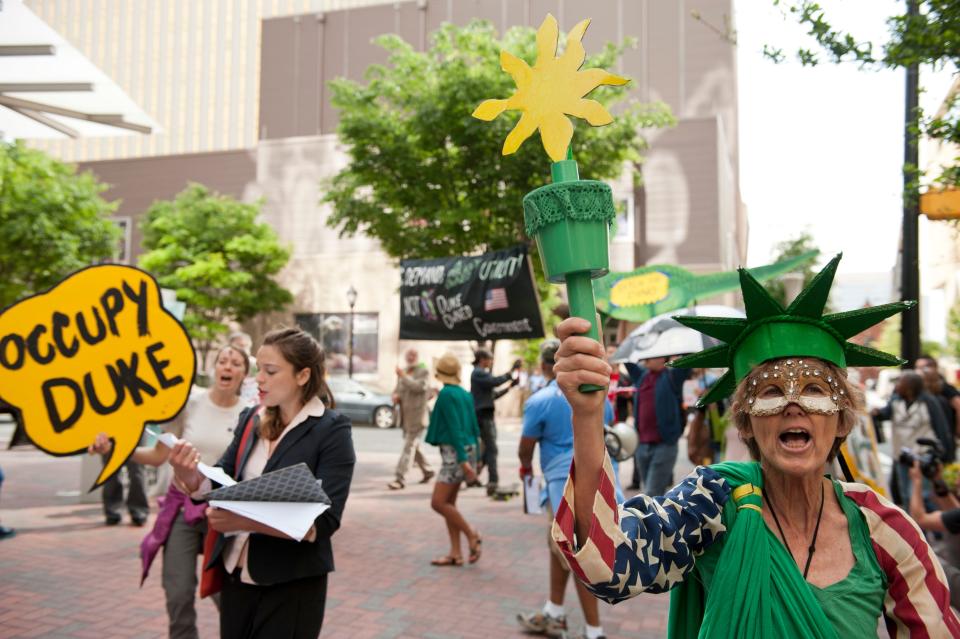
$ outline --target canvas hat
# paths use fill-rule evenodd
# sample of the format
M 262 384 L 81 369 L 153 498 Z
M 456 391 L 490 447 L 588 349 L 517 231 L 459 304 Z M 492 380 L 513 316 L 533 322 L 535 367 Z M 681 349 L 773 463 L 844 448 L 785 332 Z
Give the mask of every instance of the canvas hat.
M 450 384 L 459 385 L 460 381 L 461 365 L 459 359 L 451 353 L 446 353 L 435 361 L 435 378 L 442 382 Z
M 739 273 L 746 314 L 746 319 L 693 316 L 675 316 L 676 321 L 725 343 L 673 361 L 670 366 L 678 368 L 729 368 L 698 402 L 701 407 L 729 396 L 753 368 L 769 360 L 787 357 L 813 357 L 833 364 L 840 368 L 851 366 L 891 366 L 903 363 L 899 357 L 846 341 L 883 320 L 915 305 L 912 301 L 900 302 L 828 315 L 823 314 L 841 255 L 836 255 L 787 308 L 783 308 L 746 269 L 740 269 Z

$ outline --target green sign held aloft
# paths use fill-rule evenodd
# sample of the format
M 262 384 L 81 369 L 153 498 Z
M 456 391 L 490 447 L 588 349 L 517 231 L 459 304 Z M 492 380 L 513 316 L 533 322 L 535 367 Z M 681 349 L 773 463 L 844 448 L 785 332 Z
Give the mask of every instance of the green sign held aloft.
M 680 309 L 723 293 L 738 290 L 740 286 L 738 271 L 699 275 L 674 265 L 653 265 L 640 268 L 630 272 L 611 272 L 593 282 L 597 308 L 602 313 L 617 319 L 639 323 L 661 314 Z M 799 256 L 768 265 L 747 270 L 755 279 L 762 282 L 798 269 L 816 258 L 818 251 L 810 251 Z

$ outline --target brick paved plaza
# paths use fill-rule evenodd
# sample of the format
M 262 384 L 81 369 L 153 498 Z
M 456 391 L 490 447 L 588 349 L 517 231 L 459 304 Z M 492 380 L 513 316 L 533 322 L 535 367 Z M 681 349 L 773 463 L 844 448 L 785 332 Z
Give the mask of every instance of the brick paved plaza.
M 337 570 L 331 577 L 323 637 L 362 638 L 424 637 L 434 639 L 524 636 L 516 630 L 515 613 L 542 605 L 547 592 L 547 560 L 545 542 L 545 518 L 524 516 L 519 501 L 492 502 L 479 490 L 466 491 L 460 504 L 465 515 L 484 534 L 484 554 L 478 565 L 459 568 L 434 568 L 428 560 L 445 552 L 446 532 L 441 519 L 428 508 L 431 487 L 414 484 L 398 494 L 387 490 L 400 441 L 398 432 L 356 427 L 354 433 L 359 460 L 343 526 L 333 539 Z M 0 465 L 7 477 L 0 500 L 0 522 L 18 529 L 16 538 L 0 542 L 0 638 L 85 638 L 96 639 L 165 637 L 166 617 L 160 579 L 160 558 L 143 588 L 138 588 L 139 570 L 138 545 L 146 530 L 124 524 L 105 528 L 99 504 L 78 504 L 79 457 L 55 459 L 28 447 L 7 452 L 5 430 L 0 437 Z M 668 597 L 641 595 L 638 599 L 613 607 L 602 605 L 601 614 L 608 637 L 651 638 L 665 636 Z M 517 424 L 504 424 L 501 440 L 502 477 L 516 477 Z M 216 637 L 218 625 L 214 605 L 204 600 L 199 606 L 201 637 Z M 568 587 L 567 602 L 573 628 L 583 628 L 572 585 Z M 427 447 L 431 461 L 439 457 L 434 448 Z

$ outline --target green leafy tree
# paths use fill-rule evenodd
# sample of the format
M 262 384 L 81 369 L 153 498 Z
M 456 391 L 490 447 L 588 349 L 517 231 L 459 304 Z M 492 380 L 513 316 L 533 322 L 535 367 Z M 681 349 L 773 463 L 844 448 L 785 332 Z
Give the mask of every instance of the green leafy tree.
M 782 241 L 775 246 L 773 257 L 774 262 L 779 262 L 787 259 L 794 258 L 806 253 L 819 250 L 809 232 L 803 231 L 794 238 Z M 764 286 L 771 295 L 782 305 L 787 306 L 787 294 L 785 286 L 780 278 L 767 281 Z M 807 262 L 799 271 L 803 277 L 801 290 L 806 288 L 817 274 L 819 268 L 815 262 Z M 824 312 L 832 312 L 829 302 Z
M 954 0 L 918 0 L 918 15 L 908 15 L 906 2 L 898 3 L 902 11 L 887 18 L 889 37 L 885 42 L 879 43 L 862 40 L 854 34 L 833 26 L 826 12 L 819 3 L 811 0 L 773 0 L 775 5 L 780 6 L 801 25 L 808 29 L 808 34 L 816 43 L 815 47 L 798 49 L 795 53 L 796 58 L 802 65 L 815 66 L 825 60 L 832 63 L 853 62 L 865 68 L 903 68 L 913 65 L 929 65 L 936 69 L 947 67 L 960 68 L 960 48 L 958 38 L 960 31 L 960 4 Z M 920 132 L 932 139 L 953 144 L 960 144 L 960 96 L 953 94 L 943 111 L 931 116 L 918 112 L 918 124 Z M 958 157 L 952 165 L 941 167 L 941 174 L 935 179 L 946 185 L 960 185 L 960 162 Z M 785 60 L 787 56 L 783 49 L 768 45 L 764 49 L 764 55 L 777 62 Z M 915 172 L 918 167 L 907 167 Z
M 140 266 L 156 276 L 161 286 L 176 290 L 178 299 L 187 304 L 184 323 L 198 348 L 202 362 L 218 338 L 227 331 L 227 321 L 243 322 L 262 312 L 279 310 L 292 300 L 292 295 L 275 281 L 274 277 L 288 262 L 291 251 L 279 244 L 275 231 L 268 224 L 256 222 L 261 205 L 243 203 L 210 191 L 202 185 L 191 184 L 171 201 L 157 201 L 145 214 L 142 224 L 144 253 L 139 260 Z
M 389 52 L 388 64 L 368 67 L 365 84 L 341 78 L 330 83 L 333 104 L 340 110 L 339 139 L 346 144 L 350 162 L 328 185 L 324 201 L 334 205 L 327 224 L 347 235 L 363 233 L 378 239 L 386 252 L 394 258 L 422 258 L 472 254 L 509 247 L 525 240 L 521 202 L 526 193 L 548 182 L 550 162 L 537 135 L 526 141 L 514 155 L 502 157 L 500 147 L 520 116 L 511 111 L 488 123 L 470 115 L 485 98 L 507 97 L 516 89 L 511 77 L 500 69 L 499 54 L 504 48 L 532 65 L 536 57 L 535 31 L 530 28 L 512 28 L 500 39 L 491 24 L 476 20 L 465 27 L 445 25 L 432 35 L 430 50 L 420 53 L 396 35 L 381 36 L 376 42 Z M 667 105 L 630 103 L 623 88 L 600 87 L 589 94 L 617 115 L 613 124 L 595 128 L 576 118 L 573 150 L 584 178 L 603 180 L 619 176 L 627 162 L 634 164 L 637 180 L 646 144 L 640 130 L 674 124 Z M 545 321 L 561 298 L 543 280 L 538 259 L 532 246 L 534 268 Z M 607 44 L 600 54 L 587 58 L 584 67 L 614 68 L 626 44 Z M 535 361 L 539 340 L 527 346 L 524 358 Z
M 389 52 L 388 64 L 368 67 L 366 85 L 341 78 L 330 83 L 333 104 L 341 111 L 338 134 L 352 160 L 332 181 L 324 199 L 335 209 L 327 222 L 345 234 L 364 233 L 378 239 L 387 253 L 396 258 L 462 255 L 508 247 L 523 239 L 522 195 L 544 184 L 549 176 L 549 160 L 536 136 L 526 142 L 515 155 L 502 157 L 501 146 L 520 115 L 512 111 L 487 124 L 470 116 L 483 99 L 509 96 L 515 89 L 511 77 L 499 68 L 499 51 L 505 48 L 532 64 L 536 58 L 535 30 L 514 27 L 500 40 L 491 24 L 476 20 L 465 27 L 445 25 L 432 35 L 432 47 L 422 54 L 396 35 L 381 36 L 376 42 Z M 602 86 L 589 95 L 606 106 L 620 105 L 619 114 L 612 125 L 594 128 L 577 119 L 573 150 L 585 178 L 606 179 L 620 175 L 626 161 L 640 162 L 645 145 L 640 128 L 669 125 L 674 121 L 665 105 L 624 104 L 626 91 Z M 602 53 L 586 60 L 585 67 L 613 68 L 624 47 L 608 44 Z
M 7 144 L 0 143 L 0 246 L 5 247 L 0 253 L 0 310 L 30 295 L 52 287 L 70 273 L 96 262 L 112 258 L 116 255 L 119 230 L 109 217 L 117 205 L 106 201 L 99 195 L 109 187 L 99 183 L 91 173 L 77 174 L 74 166 L 62 163 L 40 151 L 30 149 L 19 143 Z

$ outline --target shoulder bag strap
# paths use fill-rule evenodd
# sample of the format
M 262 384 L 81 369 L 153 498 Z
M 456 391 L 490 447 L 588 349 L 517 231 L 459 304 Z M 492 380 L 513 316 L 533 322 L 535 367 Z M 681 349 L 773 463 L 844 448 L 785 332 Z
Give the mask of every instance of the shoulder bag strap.
M 235 464 L 234 466 L 237 477 L 239 477 L 241 460 L 251 433 L 254 420 L 260 406 L 254 406 L 251 410 L 248 418 L 245 424 L 239 445 L 236 452 Z

